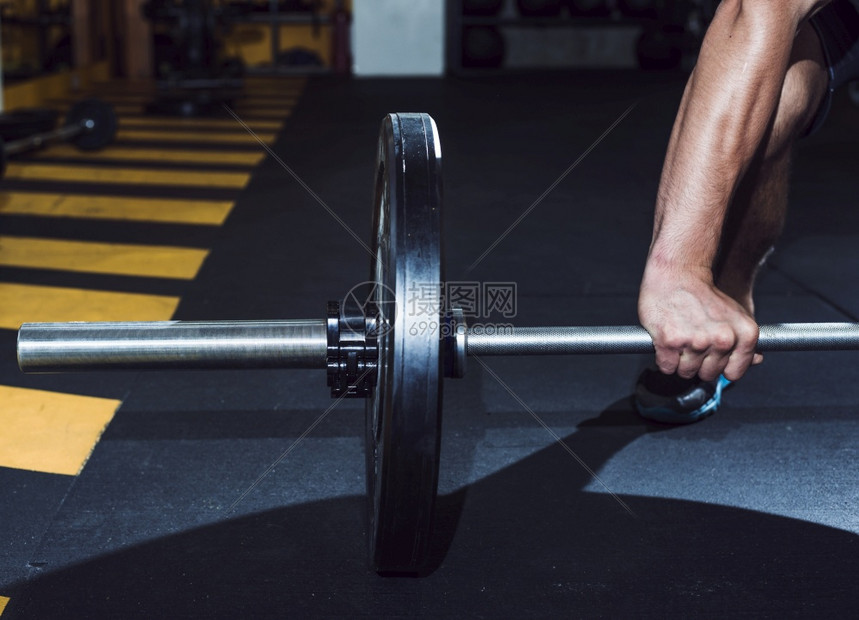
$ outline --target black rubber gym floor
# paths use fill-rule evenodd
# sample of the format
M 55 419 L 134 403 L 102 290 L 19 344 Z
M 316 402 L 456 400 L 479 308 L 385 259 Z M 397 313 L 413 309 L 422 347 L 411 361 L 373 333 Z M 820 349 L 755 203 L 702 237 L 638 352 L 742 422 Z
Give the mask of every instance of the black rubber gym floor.
M 323 373 L 313 371 L 177 372 L 19 377 L 14 367 L 14 331 L 2 331 L 2 378 L 20 386 L 112 397 L 124 401 L 77 478 L 8 470 L 0 510 L 5 531 L 0 595 L 10 598 L 2 618 L 263 617 L 727 617 L 845 616 L 859 604 L 856 581 L 859 570 L 859 388 L 856 353 L 775 353 L 728 392 L 723 410 L 703 423 L 677 429 L 644 423 L 633 413 L 628 395 L 647 356 L 486 359 L 495 376 L 472 362 L 465 379 L 446 381 L 441 483 L 433 570 L 421 578 L 381 577 L 367 569 L 364 530 L 363 403 L 347 401 L 331 410 Z M 369 258 L 344 227 L 366 240 L 370 237 L 374 150 L 380 119 L 390 111 L 428 111 L 440 127 L 444 167 L 447 281 L 517 284 L 515 325 L 634 324 L 637 289 L 650 236 L 652 208 L 664 149 L 683 83 L 682 76 L 627 73 L 579 73 L 440 80 L 312 80 L 274 145 L 276 153 L 318 197 L 318 201 L 270 156 L 257 166 L 224 226 L 199 241 L 212 250 L 197 278 L 183 287 L 178 319 L 324 318 L 325 304 L 368 278 Z M 796 159 L 790 220 L 783 241 L 759 280 L 758 318 L 763 322 L 859 320 L 859 179 L 859 111 L 840 95 L 825 129 L 801 144 Z M 159 228 L 157 235 L 182 235 L 182 229 Z

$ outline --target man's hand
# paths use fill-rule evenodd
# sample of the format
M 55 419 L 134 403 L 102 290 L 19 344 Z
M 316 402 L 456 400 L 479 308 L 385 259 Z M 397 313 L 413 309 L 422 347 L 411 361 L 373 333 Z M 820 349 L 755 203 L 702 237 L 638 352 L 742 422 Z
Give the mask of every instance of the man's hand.
M 697 376 L 706 381 L 714 380 L 721 374 L 731 381 L 737 381 L 752 364 L 760 363 L 763 357 L 755 352 L 759 331 L 757 324 L 746 309 L 715 287 L 709 273 L 696 274 L 683 270 L 660 270 L 648 264 L 642 284 L 639 299 L 639 316 L 641 323 L 653 339 L 656 352 L 656 365 L 665 374 L 675 373 L 684 378 Z

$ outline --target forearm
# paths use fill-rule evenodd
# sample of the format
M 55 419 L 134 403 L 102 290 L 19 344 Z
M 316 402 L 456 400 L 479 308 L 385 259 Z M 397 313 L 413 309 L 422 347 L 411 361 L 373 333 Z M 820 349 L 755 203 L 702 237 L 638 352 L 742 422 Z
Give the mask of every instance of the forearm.
M 703 42 L 698 63 L 687 85 L 670 139 L 657 198 L 653 241 L 648 263 L 648 269 L 682 270 L 696 273 L 702 280 L 710 277 L 727 208 L 742 176 L 761 144 L 776 110 L 797 27 L 821 2 L 760 1 L 723 0 Z

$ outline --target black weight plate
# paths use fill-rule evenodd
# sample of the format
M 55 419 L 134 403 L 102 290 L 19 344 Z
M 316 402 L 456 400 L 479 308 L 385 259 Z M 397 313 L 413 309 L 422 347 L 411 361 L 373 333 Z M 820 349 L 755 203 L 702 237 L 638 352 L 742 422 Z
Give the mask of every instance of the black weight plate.
M 602 16 L 611 14 L 611 8 L 605 0 L 567 0 L 567 5 L 572 15 L 577 16 Z
M 503 7 L 503 0 L 463 0 L 462 5 L 462 11 L 463 15 L 474 16 L 490 16 L 497 15 Z
M 237 55 L 223 60 L 221 64 L 221 75 L 230 78 L 241 78 L 245 75 L 246 67 L 243 59 Z
M 469 26 L 463 30 L 462 53 L 462 63 L 464 67 L 485 68 L 499 67 L 504 63 L 506 45 L 505 40 L 499 29 L 491 26 Z
M 6 143 L 26 138 L 34 134 L 51 131 L 56 128 L 59 114 L 56 110 L 41 108 L 26 108 L 0 114 L 0 136 Z
M 379 365 L 377 386 L 366 407 L 367 429 L 366 443 L 369 510 L 369 545 L 371 565 L 379 572 L 420 572 L 427 563 L 438 480 L 442 397 L 442 378 L 440 285 L 443 280 L 441 264 L 441 154 L 435 122 L 426 114 L 391 114 L 384 119 L 380 132 L 376 176 L 372 278 L 375 285 L 375 302 L 383 311 L 379 329 Z
M 75 103 L 70 109 L 66 116 L 65 125 L 77 125 L 91 120 L 91 126 L 87 127 L 79 134 L 72 139 L 73 143 L 81 150 L 97 150 L 105 147 L 114 140 L 117 129 L 117 120 L 115 112 L 111 105 L 98 99 L 91 98 Z
M 678 45 L 678 33 L 674 32 L 668 27 L 653 26 L 646 27 L 637 40 L 635 50 L 640 69 L 657 71 L 677 69 L 682 61 L 682 51 Z
M 659 6 L 655 0 L 619 0 L 618 6 L 623 14 L 630 17 L 641 18 L 657 18 Z
M 517 7 L 520 14 L 524 17 L 554 17 L 559 15 L 561 11 L 561 0 L 517 0 Z

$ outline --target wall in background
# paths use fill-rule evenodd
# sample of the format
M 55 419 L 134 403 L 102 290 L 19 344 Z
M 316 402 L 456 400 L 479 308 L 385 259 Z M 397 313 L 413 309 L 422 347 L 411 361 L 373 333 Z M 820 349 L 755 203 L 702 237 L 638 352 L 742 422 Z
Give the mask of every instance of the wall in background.
M 311 10 L 315 6 L 307 1 L 304 5 L 305 9 L 296 8 L 295 3 L 273 3 L 274 11 L 266 10 L 266 3 L 258 0 L 256 5 L 262 9 L 238 19 L 232 26 L 225 39 L 225 50 L 228 55 L 241 57 L 252 74 L 321 73 L 339 69 L 335 60 L 335 48 L 340 44 L 335 37 L 335 15 L 339 4 L 349 14 L 352 10 L 352 1 L 318 0 L 315 13 Z
M 445 2 L 438 0 L 361 0 L 353 5 L 353 71 L 356 76 L 438 76 L 444 74 L 445 42 Z

